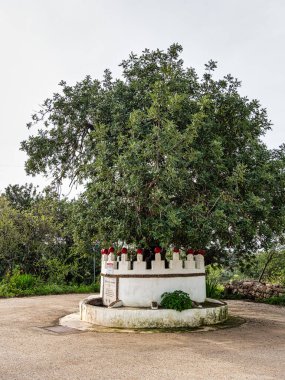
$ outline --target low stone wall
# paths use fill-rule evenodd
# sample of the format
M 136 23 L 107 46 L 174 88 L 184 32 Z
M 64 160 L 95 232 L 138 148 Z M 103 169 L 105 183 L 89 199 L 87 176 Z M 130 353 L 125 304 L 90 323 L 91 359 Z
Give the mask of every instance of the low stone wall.
M 224 302 L 209 299 L 209 302 L 215 304 L 215 307 L 196 308 L 184 310 L 181 312 L 175 310 L 163 309 L 152 310 L 149 308 L 129 308 L 125 307 L 113 308 L 109 308 L 101 306 L 96 306 L 97 301 L 103 300 L 97 296 L 82 300 L 79 305 L 80 313 L 80 319 L 86 322 L 107 327 L 126 328 L 163 328 L 186 327 L 198 327 L 204 325 L 214 325 L 226 321 L 228 317 L 228 305 Z
M 231 294 L 240 296 L 244 298 L 253 299 L 260 299 L 269 298 L 275 296 L 281 296 L 285 295 L 285 288 L 280 285 L 275 285 L 271 284 L 261 283 L 257 281 L 235 281 L 231 283 L 226 285 L 225 286 L 225 295 L 231 295 Z

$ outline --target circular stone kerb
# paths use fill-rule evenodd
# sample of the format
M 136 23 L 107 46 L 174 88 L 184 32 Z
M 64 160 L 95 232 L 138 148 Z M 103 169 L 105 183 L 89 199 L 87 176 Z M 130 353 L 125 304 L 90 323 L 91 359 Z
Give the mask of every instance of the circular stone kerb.
M 228 318 L 228 307 L 226 303 L 209 299 L 207 300 L 212 303 L 216 303 L 217 306 L 213 307 L 188 309 L 181 312 L 175 310 L 163 309 L 152 310 L 147 308 L 130 308 L 126 307 L 114 308 L 109 308 L 102 306 L 95 306 L 89 303 L 95 302 L 96 298 L 99 302 L 100 297 L 95 297 L 97 296 L 83 300 L 80 304 L 80 319 L 83 321 L 98 325 L 109 327 L 126 328 L 160 328 L 183 327 L 198 327 L 204 325 L 211 325 L 223 322 Z

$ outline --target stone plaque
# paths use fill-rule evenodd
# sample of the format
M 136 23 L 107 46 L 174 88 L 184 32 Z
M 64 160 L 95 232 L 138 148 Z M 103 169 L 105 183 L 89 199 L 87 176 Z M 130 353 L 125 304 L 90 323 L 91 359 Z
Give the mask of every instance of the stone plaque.
M 109 306 L 111 303 L 116 301 L 117 299 L 117 279 L 115 278 L 105 276 L 104 279 L 103 301 L 104 305 Z

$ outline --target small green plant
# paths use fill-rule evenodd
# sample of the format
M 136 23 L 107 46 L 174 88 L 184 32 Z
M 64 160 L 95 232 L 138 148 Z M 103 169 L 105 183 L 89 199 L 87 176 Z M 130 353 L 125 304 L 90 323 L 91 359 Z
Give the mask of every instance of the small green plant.
M 183 310 L 192 308 L 192 302 L 189 295 L 183 291 L 177 290 L 171 293 L 167 292 L 166 292 L 162 294 L 161 299 L 161 303 L 160 303 L 163 308 L 169 309 L 173 309 L 181 312 Z
M 206 278 L 206 293 L 207 297 L 212 298 L 218 298 L 218 299 L 222 297 L 224 290 L 224 286 L 216 281 L 208 278 Z

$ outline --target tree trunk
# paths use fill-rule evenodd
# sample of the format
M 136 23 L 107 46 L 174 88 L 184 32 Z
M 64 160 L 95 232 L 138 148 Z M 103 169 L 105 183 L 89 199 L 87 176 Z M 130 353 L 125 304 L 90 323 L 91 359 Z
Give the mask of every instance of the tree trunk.
M 269 254 L 268 258 L 259 277 L 258 281 L 261 282 L 261 281 L 263 277 L 265 272 L 268 265 L 271 261 L 275 253 L 275 251 L 271 251 Z

